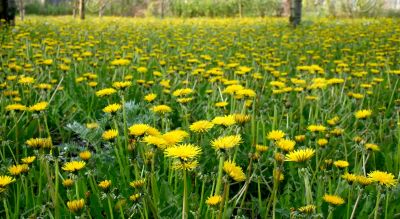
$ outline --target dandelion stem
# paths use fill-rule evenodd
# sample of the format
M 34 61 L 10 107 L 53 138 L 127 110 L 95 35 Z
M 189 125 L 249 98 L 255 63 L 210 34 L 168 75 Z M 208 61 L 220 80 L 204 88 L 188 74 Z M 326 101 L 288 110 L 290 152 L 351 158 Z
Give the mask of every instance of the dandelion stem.
M 113 219 L 114 217 L 112 207 L 111 198 L 109 195 L 107 199 L 108 199 L 107 202 L 108 200 L 108 205 L 110 213 L 110 218 Z
M 182 215 L 182 219 L 184 219 L 188 218 L 187 211 L 188 210 L 187 207 L 187 174 L 186 170 L 183 170 L 184 189 L 183 194 L 183 200 Z
M 217 182 L 215 191 L 214 195 L 219 195 L 220 193 L 221 186 L 222 180 L 222 173 L 224 162 L 224 155 L 223 155 L 220 157 L 218 171 Z
M 377 189 L 377 196 L 376 203 L 374 211 L 374 219 L 378 219 L 379 206 L 381 197 L 381 190 L 378 184 Z
M 355 203 L 351 214 L 350 219 L 354 218 L 357 206 L 358 206 L 358 203 L 361 197 L 362 193 L 362 189 L 360 189 L 358 193 L 358 195 Z

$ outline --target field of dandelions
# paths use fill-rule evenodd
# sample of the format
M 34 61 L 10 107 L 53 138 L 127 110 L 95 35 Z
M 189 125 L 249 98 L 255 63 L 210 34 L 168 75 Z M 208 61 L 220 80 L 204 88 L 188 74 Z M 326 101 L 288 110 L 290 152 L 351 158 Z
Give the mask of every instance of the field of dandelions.
M 296 29 L 288 27 L 286 19 L 166 19 L 90 18 L 83 22 L 67 17 L 31 17 L 11 29 L 1 29 L 0 72 L 0 218 L 213 218 L 400 218 L 400 84 L 400 20 L 385 19 L 335 20 L 313 20 Z

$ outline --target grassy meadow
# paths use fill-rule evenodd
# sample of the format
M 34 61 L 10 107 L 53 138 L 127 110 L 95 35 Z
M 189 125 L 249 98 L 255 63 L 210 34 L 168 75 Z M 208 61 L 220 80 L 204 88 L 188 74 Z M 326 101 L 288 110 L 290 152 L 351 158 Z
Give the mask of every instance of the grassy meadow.
M 306 21 L 296 29 L 290 28 L 286 19 L 273 18 L 213 19 L 136 19 L 111 17 L 76 20 L 69 17 L 29 17 L 12 28 L 0 30 L 1 45 L 0 56 L 0 218 L 221 218 L 400 218 L 400 19 L 318 19 Z

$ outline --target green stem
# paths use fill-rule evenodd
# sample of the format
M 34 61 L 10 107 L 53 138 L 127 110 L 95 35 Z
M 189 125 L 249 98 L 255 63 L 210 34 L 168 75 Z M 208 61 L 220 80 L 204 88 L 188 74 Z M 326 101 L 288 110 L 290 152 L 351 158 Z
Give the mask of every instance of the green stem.
M 377 192 L 377 196 L 376 203 L 374 211 L 374 219 L 378 219 L 379 206 L 381 197 L 381 192 L 379 187 L 378 185 Z
M 186 170 L 183 170 L 184 185 L 183 198 L 182 216 L 182 219 L 186 219 L 188 218 L 187 199 L 187 174 Z
M 223 155 L 220 157 L 218 171 L 217 182 L 215 191 L 214 195 L 219 195 L 220 193 L 222 181 L 222 173 L 224 162 L 224 157 Z
M 3 202 L 5 210 L 6 215 L 6 219 L 10 219 L 8 207 L 7 202 L 5 198 L 3 198 Z
M 111 198 L 109 195 L 108 200 L 108 205 L 110 213 L 110 218 L 113 219 L 114 219 L 114 217 L 112 207 Z

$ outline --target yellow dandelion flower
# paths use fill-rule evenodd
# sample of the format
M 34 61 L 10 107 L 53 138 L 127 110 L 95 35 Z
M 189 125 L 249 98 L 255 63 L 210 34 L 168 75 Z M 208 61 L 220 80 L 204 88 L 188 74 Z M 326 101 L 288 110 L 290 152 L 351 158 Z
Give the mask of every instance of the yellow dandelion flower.
M 172 95 L 176 97 L 186 96 L 187 95 L 193 93 L 193 89 L 189 88 L 185 88 L 181 89 L 178 89 L 173 92 Z
M 233 115 L 228 115 L 224 116 L 218 116 L 213 119 L 212 122 L 213 123 L 217 125 L 222 125 L 227 127 L 236 124 L 236 123 L 235 119 Z
M 9 104 L 11 105 L 7 105 L 5 109 L 7 110 L 5 111 L 24 111 L 28 109 L 29 108 L 21 104 Z
M 357 175 L 349 173 L 346 172 L 346 173 L 341 176 L 341 177 L 347 181 L 347 182 L 352 183 L 356 182 L 357 178 Z
M 201 148 L 198 146 L 191 144 L 180 144 L 182 145 L 173 146 L 165 149 L 164 154 L 168 157 L 177 158 L 181 160 L 185 161 L 196 158 L 198 156 L 201 154 Z
M 190 125 L 189 129 L 194 132 L 201 133 L 202 133 L 206 132 L 212 128 L 213 128 L 214 124 L 213 123 L 206 120 L 201 120 L 196 122 L 195 122 Z
M 162 135 L 162 138 L 168 142 L 168 146 L 172 146 L 177 144 L 178 143 L 182 142 L 183 140 L 189 136 L 189 135 L 186 131 L 180 130 L 172 130 L 174 131 L 170 131 Z
M 313 132 L 322 132 L 326 131 L 326 127 L 322 125 L 310 125 L 306 128 L 310 131 Z
M 150 102 L 151 102 L 157 98 L 157 94 L 151 93 L 149 94 L 147 94 L 144 98 L 145 101 Z
M 349 166 L 349 162 L 343 160 L 339 160 L 334 162 L 333 161 L 333 165 L 334 165 L 339 168 L 345 168 Z
M 388 187 L 393 186 L 394 186 L 397 184 L 397 180 L 396 180 L 394 175 L 391 173 L 381 171 L 377 170 L 369 173 L 368 176 L 373 182 L 377 182 L 381 185 L 384 185 Z
M 177 170 L 186 170 L 190 171 L 195 169 L 198 165 L 198 161 L 196 160 L 192 161 L 188 161 L 180 162 L 182 161 L 177 161 L 173 163 L 173 168 Z
M 320 145 L 318 146 L 323 147 L 327 145 L 328 144 L 328 140 L 324 138 L 320 138 L 322 139 L 317 139 L 316 143 L 317 141 L 317 145 Z
M 279 130 L 273 130 L 269 132 L 267 136 L 267 139 L 272 140 L 278 141 L 278 140 L 282 139 L 285 135 L 285 133 L 283 131 Z
M 124 89 L 131 86 L 132 84 L 132 82 L 130 81 L 123 81 L 121 82 L 114 82 L 112 86 L 117 89 Z
M 81 152 L 80 151 L 79 156 L 81 159 L 86 161 L 90 159 L 92 155 L 90 151 L 86 150 L 86 151 Z
M 221 204 L 222 198 L 222 196 L 218 195 L 216 195 L 208 197 L 205 203 L 210 206 L 217 206 L 220 202 Z
M 29 107 L 29 111 L 36 112 L 42 111 L 46 109 L 48 106 L 48 102 L 40 102 L 36 104 Z
M 74 213 L 76 213 L 80 212 L 83 208 L 85 204 L 85 203 L 84 199 L 77 199 L 79 200 L 75 200 L 69 201 L 67 202 L 67 206 L 70 211 Z
M 16 180 L 13 177 L 5 175 L 1 175 L 3 176 L 0 176 L 0 188 L 3 188 L 14 182 Z
M 356 182 L 361 185 L 364 186 L 370 185 L 373 182 L 372 179 L 362 175 L 357 175 L 356 178 Z
M 35 82 L 35 79 L 31 77 L 26 77 L 25 76 L 21 77 L 18 81 L 19 85 L 20 84 L 26 85 L 31 84 Z
M 72 179 L 64 179 L 62 183 L 64 187 L 72 187 L 74 183 L 74 180 Z
M 108 96 L 113 94 L 117 92 L 114 88 L 106 88 L 101 90 L 100 90 L 96 92 L 96 96 L 101 97 Z
M 158 105 L 151 108 L 151 109 L 153 112 L 163 114 L 172 112 L 172 108 L 166 105 Z
M 91 123 L 87 123 L 86 126 L 88 129 L 95 129 L 99 127 L 99 124 L 95 122 Z
M 16 164 L 18 165 L 14 165 L 8 168 L 9 173 L 14 176 L 17 176 L 23 173 L 25 173 L 29 171 L 29 166 L 26 164 Z
M 303 206 L 298 209 L 299 212 L 307 214 L 311 214 L 311 213 L 315 212 L 316 208 L 316 206 L 311 204 L 312 205 L 309 205 Z
M 288 139 L 281 139 L 276 142 L 276 143 L 278 147 L 287 152 L 290 151 L 294 150 L 294 147 L 296 143 L 295 141 Z
M 232 161 L 225 161 L 223 167 L 223 169 L 231 178 L 237 182 L 240 182 L 245 180 L 246 178 L 246 176 L 243 171 L 241 167 L 236 165 L 236 163 Z
M 137 136 L 137 137 L 140 136 L 144 135 L 146 132 L 150 127 L 149 125 L 145 124 L 135 124 L 133 125 L 128 128 L 129 132 L 130 135 Z
M 163 137 L 159 136 L 154 136 L 148 135 L 150 136 L 145 136 L 142 141 L 149 145 L 154 145 L 158 148 L 161 149 L 165 149 L 169 144 Z
M 137 193 L 138 194 L 134 194 L 129 197 L 130 200 L 134 202 L 139 200 L 139 199 L 141 195 Z
M 121 106 L 123 105 L 119 104 L 113 103 L 115 104 L 111 104 L 107 106 L 104 109 L 103 107 L 103 112 L 113 114 L 115 113 L 123 107 Z
M 219 102 L 215 103 L 215 106 L 218 107 L 224 107 L 228 105 L 228 102 L 224 101 L 223 102 Z
M 138 180 L 137 180 L 130 182 L 130 186 L 137 189 L 138 188 L 142 187 L 142 185 L 143 187 L 145 183 L 145 179 L 140 179 Z
M 323 197 L 324 201 L 332 205 L 339 206 L 337 205 L 341 205 L 345 203 L 344 199 L 339 196 L 335 195 L 333 195 L 325 194 Z
M 111 180 L 103 180 L 105 181 L 101 181 L 98 185 L 101 189 L 105 190 L 109 189 L 109 188 L 111 185 Z
M 306 136 L 304 135 L 299 135 L 295 136 L 295 141 L 297 142 L 301 142 L 305 141 Z
M 51 148 L 52 146 L 52 141 L 50 137 L 46 138 L 32 138 L 26 141 L 26 143 L 29 147 L 36 148 Z
M 256 151 L 259 152 L 263 152 L 267 151 L 269 147 L 267 146 L 257 144 L 256 147 Z
M 102 137 L 105 140 L 111 140 L 117 137 L 118 135 L 118 130 L 114 129 L 109 129 L 111 130 L 107 130 L 103 132 Z
M 372 110 L 360 110 L 358 111 L 354 114 L 357 119 L 365 119 L 371 116 L 372 114 Z
M 231 135 L 229 136 L 222 136 L 218 138 L 211 141 L 211 144 L 214 149 L 219 150 L 225 150 L 230 149 L 239 145 L 242 141 L 242 139 L 240 135 Z
M 75 172 L 80 170 L 85 167 L 86 163 L 83 161 L 70 161 L 72 162 L 68 162 L 64 164 L 62 168 L 64 171 L 71 172 Z
M 380 149 L 378 145 L 371 143 L 367 143 L 364 145 L 365 149 L 373 151 L 380 151 Z
M 286 161 L 301 162 L 303 162 L 309 160 L 315 154 L 315 150 L 310 148 L 305 148 L 307 149 L 301 149 L 293 151 L 286 155 Z
M 249 121 L 250 121 L 251 118 L 250 115 L 240 114 L 234 114 L 233 117 L 234 115 L 235 122 L 239 124 L 243 124 Z
M 36 156 L 28 156 L 30 157 L 26 157 L 21 159 L 22 163 L 26 164 L 30 164 L 34 162 L 36 160 Z

